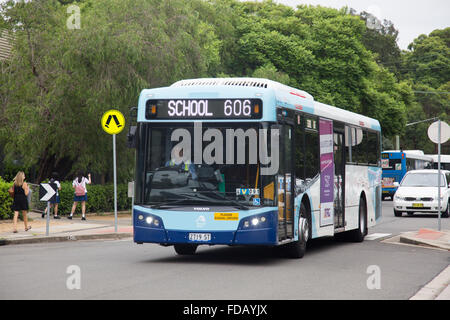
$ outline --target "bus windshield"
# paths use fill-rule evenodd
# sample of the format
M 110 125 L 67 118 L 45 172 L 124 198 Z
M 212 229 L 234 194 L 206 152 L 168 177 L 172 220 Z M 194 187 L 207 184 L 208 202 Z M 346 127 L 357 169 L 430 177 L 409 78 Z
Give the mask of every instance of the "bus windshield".
M 230 206 L 245 210 L 252 206 L 275 206 L 275 174 L 269 175 L 262 175 L 262 166 L 258 158 L 258 147 L 261 124 L 246 125 L 225 123 L 219 124 L 202 123 L 201 127 L 195 126 L 191 123 L 185 123 L 181 126 L 162 126 L 143 124 L 141 129 L 141 146 L 137 158 L 139 171 L 142 175 L 138 174 L 136 186 L 136 204 L 147 205 L 156 208 L 167 206 L 181 206 L 185 207 L 189 205 L 218 206 Z M 270 137 L 268 147 L 270 153 Z M 243 137 L 238 136 L 243 133 Z
M 402 159 L 382 159 L 382 169 L 385 170 L 402 170 Z

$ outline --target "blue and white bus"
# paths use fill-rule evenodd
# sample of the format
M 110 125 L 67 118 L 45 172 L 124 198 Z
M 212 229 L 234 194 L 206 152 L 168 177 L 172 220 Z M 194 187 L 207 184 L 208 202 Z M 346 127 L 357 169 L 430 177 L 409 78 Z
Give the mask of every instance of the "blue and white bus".
M 173 246 L 178 254 L 194 254 L 198 245 L 250 245 L 283 246 L 290 256 L 298 258 L 304 256 L 307 240 L 328 236 L 342 237 L 360 242 L 381 215 L 380 125 L 377 120 L 315 101 L 309 93 L 265 79 L 246 78 L 210 78 L 181 80 L 168 87 L 142 90 L 137 110 L 137 126 L 130 129 L 130 140 L 136 148 L 135 203 L 133 209 L 134 243 L 156 243 L 166 246 Z
M 434 159 L 430 156 L 424 154 L 422 150 L 387 150 L 382 152 L 381 156 L 382 158 L 382 200 L 390 196 L 392 200 L 397 189 L 394 185 L 394 181 L 400 183 L 407 171 L 412 170 L 426 169 L 430 168 Z

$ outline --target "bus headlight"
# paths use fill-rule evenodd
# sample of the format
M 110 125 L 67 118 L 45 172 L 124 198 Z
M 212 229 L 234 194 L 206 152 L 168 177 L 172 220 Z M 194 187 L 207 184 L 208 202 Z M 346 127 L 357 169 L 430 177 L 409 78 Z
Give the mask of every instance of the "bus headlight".
M 162 218 L 159 217 L 151 214 L 139 212 L 135 212 L 135 222 L 137 226 L 141 226 L 159 228 L 164 228 L 164 224 Z
M 265 226 L 268 222 L 266 216 L 254 216 L 244 219 L 244 221 L 242 223 L 241 228 L 246 229 L 246 228 L 259 227 L 257 228 L 265 227 Z

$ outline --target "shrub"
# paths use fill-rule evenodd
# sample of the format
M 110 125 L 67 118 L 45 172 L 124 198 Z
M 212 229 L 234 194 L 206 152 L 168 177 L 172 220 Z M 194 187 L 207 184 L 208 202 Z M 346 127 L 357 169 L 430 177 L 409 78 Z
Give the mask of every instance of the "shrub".
M 11 210 L 12 202 L 13 204 L 13 199 L 9 196 L 8 189 L 12 186 L 12 182 L 9 183 L 5 181 L 0 177 L 0 219 L 11 219 L 13 216 L 13 211 Z
M 114 211 L 114 186 L 109 184 L 107 185 L 87 185 L 88 195 L 88 200 L 86 203 L 86 213 L 93 212 L 110 212 Z M 74 194 L 74 190 L 72 186 L 72 182 L 61 182 L 61 190 L 59 191 L 60 197 L 60 202 L 58 210 L 58 214 L 69 215 L 73 204 Z M 131 198 L 128 198 L 127 190 L 127 185 L 123 184 L 124 185 L 119 184 L 117 187 L 117 211 L 131 210 Z M 81 202 L 77 207 L 75 213 L 81 213 Z
M 87 185 L 88 195 L 88 200 L 86 204 L 86 213 L 93 213 L 110 212 L 114 211 L 114 186 L 110 184 L 108 185 Z M 14 216 L 11 207 L 13 200 L 9 195 L 8 190 L 11 187 L 12 183 L 8 183 L 0 178 L 0 219 L 10 219 Z M 65 182 L 61 182 L 61 190 L 59 191 L 60 199 L 60 203 L 58 209 L 58 214 L 65 215 L 70 214 L 73 202 L 74 192 L 71 181 L 67 181 Z M 128 198 L 128 188 L 127 184 L 118 184 L 117 189 L 117 211 L 131 210 L 131 198 Z M 33 201 L 32 207 L 43 210 L 47 203 L 39 201 L 38 189 L 32 193 Z M 81 213 L 81 204 L 78 204 L 75 213 Z

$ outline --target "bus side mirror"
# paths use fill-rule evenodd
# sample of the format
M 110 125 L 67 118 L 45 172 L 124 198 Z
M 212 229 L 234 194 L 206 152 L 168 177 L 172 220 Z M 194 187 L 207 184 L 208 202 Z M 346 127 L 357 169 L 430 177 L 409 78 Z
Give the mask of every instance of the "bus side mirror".
M 128 131 L 127 138 L 127 144 L 128 148 L 136 148 L 136 134 L 137 126 L 130 126 L 129 133 Z
M 131 122 L 128 134 L 127 135 L 127 144 L 128 148 L 136 148 L 136 137 L 137 125 L 136 121 L 137 117 L 137 107 L 134 107 L 130 108 L 130 118 Z

